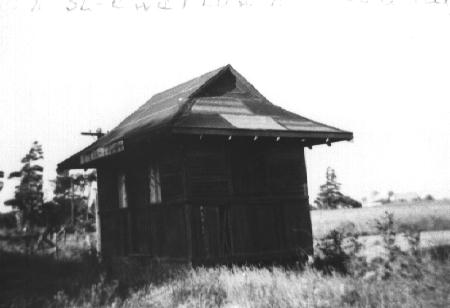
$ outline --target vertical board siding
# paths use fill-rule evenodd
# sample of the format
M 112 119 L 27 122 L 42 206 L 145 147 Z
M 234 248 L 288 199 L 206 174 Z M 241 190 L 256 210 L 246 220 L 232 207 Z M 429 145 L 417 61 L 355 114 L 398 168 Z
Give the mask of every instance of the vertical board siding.
M 101 238 L 102 256 L 114 256 L 119 254 L 117 247 L 117 226 L 115 214 L 108 212 L 109 211 L 118 208 L 118 198 L 116 172 L 109 166 L 97 169 L 98 183 L 98 194 L 100 225 L 102 237 Z
M 195 197 L 228 197 L 229 193 L 229 179 L 226 167 L 225 153 L 219 150 L 217 151 L 206 153 L 198 151 L 189 152 L 186 162 L 188 196 Z
M 125 209 L 118 209 L 117 172 L 111 166 L 99 172 L 99 180 L 102 185 L 99 191 L 102 213 L 103 250 L 105 254 L 116 256 L 135 254 L 164 259 L 190 260 L 201 263 L 210 263 L 237 260 L 261 260 L 275 255 L 290 258 L 300 251 L 312 253 L 311 224 L 307 197 L 306 172 L 303 149 L 297 145 L 263 141 L 235 140 L 230 141 L 222 140 L 196 140 L 192 142 L 181 142 L 182 147 L 173 145 L 148 155 L 141 155 L 141 160 L 129 159 L 126 164 L 126 182 L 129 206 Z M 161 186 L 161 202 L 151 204 L 149 198 L 148 165 L 158 163 Z
M 134 226 L 133 239 L 133 253 L 139 254 L 152 255 L 152 231 L 150 221 L 151 212 L 149 207 L 142 207 L 141 208 L 133 210 L 133 222 Z
M 121 256 L 125 256 L 129 253 L 130 249 L 129 232 L 129 224 L 128 213 L 129 213 L 128 209 L 121 209 L 115 213 L 116 215 L 115 219 L 118 237 L 116 243 L 117 254 Z
M 231 157 L 232 163 L 233 189 L 236 195 L 263 195 L 267 192 L 266 169 L 265 154 L 246 150 L 242 152 L 233 152 Z
M 165 215 L 164 236 L 162 237 L 164 240 L 162 247 L 162 256 L 182 258 L 186 256 L 187 249 L 186 240 L 186 227 L 184 217 L 185 217 L 184 208 L 183 206 L 171 206 L 165 208 Z
M 312 247 L 313 243 L 312 237 L 310 216 L 309 209 L 306 204 L 300 206 L 296 204 L 292 204 L 284 206 L 285 229 L 286 229 L 287 248 L 302 252 L 306 254 L 312 254 Z
M 159 153 L 157 160 L 159 167 L 161 191 L 162 202 L 165 202 L 179 199 L 184 197 L 183 167 L 183 157 L 181 151 L 181 147 L 175 144 L 168 144 L 163 153 Z
M 232 255 L 231 230 L 230 211 L 228 207 L 216 205 L 217 206 L 193 206 L 192 224 L 193 238 L 193 258 L 208 260 L 223 259 Z
M 117 237 L 115 236 L 116 231 L 115 226 L 116 226 L 114 214 L 112 213 L 104 213 L 104 211 L 101 215 L 101 230 L 102 238 L 101 236 L 102 244 L 101 242 L 102 252 L 101 250 L 102 256 L 108 257 L 117 255 L 117 252 L 115 248 Z
M 97 174 L 98 178 L 98 182 L 99 206 L 100 210 L 105 210 L 114 209 L 118 208 L 118 202 L 117 179 L 117 172 L 110 167 L 106 167 L 102 168 L 99 168 Z
M 254 208 L 254 216 L 251 221 L 254 223 L 253 238 L 257 245 L 257 252 L 261 253 L 273 251 L 279 251 L 285 247 L 280 247 L 280 243 L 279 238 L 280 233 L 279 226 L 276 221 L 277 217 L 275 214 L 277 207 L 271 206 L 259 206 Z

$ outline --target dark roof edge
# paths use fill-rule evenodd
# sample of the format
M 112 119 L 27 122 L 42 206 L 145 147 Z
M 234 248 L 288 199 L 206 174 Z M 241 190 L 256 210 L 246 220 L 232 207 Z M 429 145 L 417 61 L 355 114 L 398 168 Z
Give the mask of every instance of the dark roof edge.
M 299 138 L 312 139 L 324 139 L 324 144 L 326 139 L 330 139 L 331 142 L 338 141 L 349 141 L 353 140 L 353 134 L 354 133 L 340 130 L 339 132 L 311 132 L 293 131 L 261 130 L 232 129 L 199 128 L 186 127 L 174 127 L 171 132 L 175 134 L 214 135 L 243 136 L 254 136 L 277 137 Z
M 71 169 L 82 169 L 80 158 L 80 154 L 89 148 L 92 144 L 80 151 L 74 154 L 68 158 L 57 164 L 57 172 L 58 172 Z
M 60 171 L 70 169 L 81 169 L 85 168 L 81 165 L 80 155 L 94 148 L 102 139 L 112 132 L 130 117 L 137 113 L 144 106 L 154 97 L 175 88 L 173 87 L 157 93 L 156 93 L 136 110 L 122 121 L 109 132 L 86 147 L 71 156 L 58 164 L 57 165 L 57 170 Z M 196 79 L 200 78 L 205 75 L 211 74 L 215 71 L 218 72 L 205 81 L 199 88 L 189 95 L 189 99 L 184 105 L 177 113 L 169 123 L 165 123 L 165 124 L 161 126 L 170 126 L 170 124 L 174 122 L 187 111 L 192 104 L 192 100 L 193 96 L 198 93 L 224 72 L 232 66 L 229 64 L 208 72 L 184 82 L 174 87 L 191 82 Z M 121 139 L 123 140 L 134 137 L 132 133 L 131 135 L 126 135 L 119 138 L 110 140 L 109 144 Z

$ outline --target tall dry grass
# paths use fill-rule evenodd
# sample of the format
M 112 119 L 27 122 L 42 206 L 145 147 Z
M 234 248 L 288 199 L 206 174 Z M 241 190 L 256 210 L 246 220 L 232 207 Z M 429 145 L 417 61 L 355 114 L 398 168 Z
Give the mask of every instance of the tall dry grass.
M 313 269 L 299 270 L 279 268 L 232 267 L 198 268 L 185 271 L 176 278 L 161 284 L 148 283 L 147 285 L 132 291 L 124 299 L 114 295 L 115 285 L 98 285 L 90 289 L 81 297 L 72 299 L 60 292 L 48 305 L 54 307 L 96 307 L 100 306 L 111 307 L 447 307 L 450 300 L 450 271 L 448 265 L 427 264 L 427 273 L 421 280 L 407 279 L 396 275 L 386 280 L 360 279 L 337 274 L 325 275 Z
M 400 229 L 391 214 L 375 223 L 382 238 L 382 245 L 387 252 L 383 258 L 368 259 L 358 253 L 359 246 L 355 244 L 349 252 L 345 239 L 356 235 L 347 230 L 333 232 L 317 246 L 325 256 L 319 261 L 320 251 L 316 254 L 316 262 L 303 268 L 297 267 L 203 267 L 193 268 L 188 266 L 164 264 L 143 265 L 139 262 L 128 261 L 113 265 L 115 270 L 113 275 L 80 245 L 78 252 L 71 253 L 72 257 L 56 259 L 52 256 L 39 255 L 27 256 L 14 251 L 0 254 L 0 307 L 185 307 L 448 307 L 450 302 L 450 269 L 449 248 L 439 247 L 433 253 L 414 250 L 407 252 L 401 251 L 395 244 L 395 236 Z M 77 245 L 69 245 L 73 251 Z

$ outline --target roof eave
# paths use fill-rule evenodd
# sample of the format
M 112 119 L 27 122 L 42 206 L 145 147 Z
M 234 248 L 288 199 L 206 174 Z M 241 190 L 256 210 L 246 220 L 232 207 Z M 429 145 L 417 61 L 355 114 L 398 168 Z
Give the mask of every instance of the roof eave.
M 273 137 L 286 137 L 291 138 L 314 139 L 323 139 L 322 143 L 326 143 L 327 138 L 330 142 L 343 141 L 351 141 L 353 138 L 353 133 L 345 131 L 333 132 L 307 131 L 296 131 L 274 130 L 260 130 L 238 129 L 229 129 L 185 127 L 172 127 L 172 133 L 177 134 L 206 135 L 214 135 L 237 136 L 250 136 Z
M 81 166 L 80 159 L 80 155 L 82 151 L 79 152 L 71 156 L 58 164 L 57 165 L 57 172 L 60 172 L 73 169 L 82 169 L 83 167 Z

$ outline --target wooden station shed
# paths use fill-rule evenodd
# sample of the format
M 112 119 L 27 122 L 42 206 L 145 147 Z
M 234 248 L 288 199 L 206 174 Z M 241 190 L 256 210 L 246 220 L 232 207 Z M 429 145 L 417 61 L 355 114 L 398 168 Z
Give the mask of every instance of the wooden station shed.
M 227 65 L 156 95 L 125 119 L 118 126 L 89 146 L 59 164 L 58 170 L 96 168 L 98 175 L 98 193 L 102 257 L 108 258 L 139 256 L 161 260 L 189 262 L 197 264 L 257 262 L 294 260 L 312 253 L 312 236 L 304 152 L 304 147 L 353 139 L 352 133 L 313 121 L 273 105 L 233 68 Z

